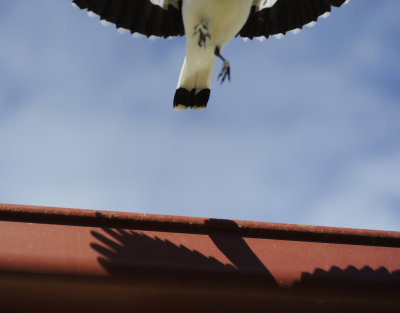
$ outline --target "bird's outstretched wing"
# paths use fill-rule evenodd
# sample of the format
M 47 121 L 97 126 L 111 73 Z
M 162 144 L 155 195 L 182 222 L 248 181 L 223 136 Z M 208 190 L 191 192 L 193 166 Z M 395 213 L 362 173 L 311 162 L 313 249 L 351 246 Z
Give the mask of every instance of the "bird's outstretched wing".
M 349 0 L 259 0 L 255 0 L 249 17 L 245 25 L 239 33 L 241 37 L 252 39 L 255 37 L 267 38 L 271 35 L 277 36 L 278 38 L 284 35 L 289 31 L 298 32 L 303 26 L 307 25 L 312 26 L 320 16 L 325 17 L 329 15 L 332 6 L 339 7 Z
M 182 0 L 73 0 L 73 3 L 81 9 L 87 9 L 89 13 L 98 15 L 102 21 L 109 22 L 115 24 L 118 29 L 127 29 L 133 34 L 139 33 L 148 37 L 155 36 L 167 38 L 173 36 L 184 35 L 184 29 L 181 11 Z

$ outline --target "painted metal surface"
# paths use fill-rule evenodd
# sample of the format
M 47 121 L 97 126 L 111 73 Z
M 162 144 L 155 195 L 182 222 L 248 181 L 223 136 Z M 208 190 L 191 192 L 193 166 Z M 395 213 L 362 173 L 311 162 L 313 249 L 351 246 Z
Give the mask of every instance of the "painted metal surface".
M 184 217 L 40 207 L 0 204 L 0 296 L 10 300 L 17 292 L 35 289 L 52 294 L 54 299 L 65 300 L 66 296 L 82 305 L 101 303 L 76 291 L 91 293 L 96 290 L 108 304 L 102 304 L 96 311 L 108 310 L 119 302 L 119 310 L 129 306 L 129 298 L 142 305 L 155 297 L 172 306 L 183 302 L 182 297 L 197 298 L 216 307 L 221 305 L 232 310 L 237 309 L 251 301 L 256 309 L 268 302 L 277 311 L 297 307 L 306 310 L 335 310 L 345 307 L 362 308 L 366 311 L 379 308 L 380 312 L 400 309 L 400 232 L 393 232 L 237 221 Z M 21 310 L 28 309 L 19 303 Z

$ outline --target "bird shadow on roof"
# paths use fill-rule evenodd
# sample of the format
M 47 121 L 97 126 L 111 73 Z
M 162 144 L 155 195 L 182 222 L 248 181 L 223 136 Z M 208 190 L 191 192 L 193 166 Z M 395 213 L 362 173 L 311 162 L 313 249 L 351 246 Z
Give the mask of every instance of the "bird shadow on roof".
M 195 277 L 210 281 L 248 283 L 269 288 L 274 287 L 279 287 L 279 285 L 267 267 L 248 245 L 241 235 L 223 231 L 211 231 L 206 234 L 211 241 L 205 244 L 205 250 L 214 248 L 208 255 L 189 248 L 182 244 L 185 240 L 178 242 L 164 238 L 161 232 L 145 232 L 138 230 L 111 228 L 102 228 L 102 231 L 91 231 L 92 235 L 96 240 L 90 246 L 99 254 L 98 261 L 109 275 L 127 278 L 131 277 L 142 278 L 156 277 L 161 281 L 165 276 L 168 280 L 172 275 L 177 279 L 191 279 Z M 360 269 L 350 265 L 344 269 L 334 266 L 327 270 L 316 267 L 313 272 L 302 272 L 300 280 L 294 282 L 291 287 L 296 289 L 321 288 L 364 288 L 368 283 L 368 288 L 375 286 L 380 288 L 385 286 L 389 288 L 396 286 L 400 288 L 400 270 L 393 272 L 384 267 L 376 269 L 366 266 Z M 222 221 L 210 219 L 205 222 L 212 230 L 215 223 L 220 227 Z M 232 230 L 236 225 L 235 221 L 225 220 L 226 229 Z M 216 259 L 215 248 L 217 248 L 224 260 Z M 187 241 L 188 247 L 193 246 L 193 237 Z
M 99 253 L 98 261 L 110 275 L 124 277 L 134 276 L 139 277 L 146 277 L 157 275 L 161 280 L 163 275 L 184 278 L 192 278 L 198 275 L 203 279 L 219 280 L 223 278 L 230 280 L 234 279 L 242 282 L 255 279 L 269 286 L 277 286 L 276 282 L 272 275 L 247 244 L 241 236 L 221 233 L 213 233 L 207 234 L 212 242 L 207 245 L 207 249 L 214 244 L 219 251 L 226 257 L 227 262 L 223 262 L 212 256 L 206 256 L 198 251 L 189 249 L 183 244 L 175 243 L 168 239 L 162 239 L 157 236 L 135 230 L 102 228 L 102 232 L 96 231 L 91 232 L 96 241 L 91 243 L 91 247 Z

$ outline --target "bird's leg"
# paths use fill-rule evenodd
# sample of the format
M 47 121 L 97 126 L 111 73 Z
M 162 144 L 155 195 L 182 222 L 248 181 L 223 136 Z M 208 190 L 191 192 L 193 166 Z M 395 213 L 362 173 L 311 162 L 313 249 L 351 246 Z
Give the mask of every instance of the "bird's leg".
M 220 84 L 222 84 L 225 80 L 227 77 L 230 82 L 231 77 L 230 76 L 230 65 L 228 61 L 220 54 L 220 48 L 217 46 L 215 49 L 214 54 L 223 61 L 223 65 L 221 70 L 218 76 L 219 81 L 220 79 Z
M 205 48 L 206 46 L 206 44 L 207 38 L 211 38 L 211 34 L 210 34 L 208 29 L 206 25 L 204 24 L 199 24 L 194 27 L 194 31 L 193 35 L 195 36 L 198 35 L 199 37 L 198 45 Z

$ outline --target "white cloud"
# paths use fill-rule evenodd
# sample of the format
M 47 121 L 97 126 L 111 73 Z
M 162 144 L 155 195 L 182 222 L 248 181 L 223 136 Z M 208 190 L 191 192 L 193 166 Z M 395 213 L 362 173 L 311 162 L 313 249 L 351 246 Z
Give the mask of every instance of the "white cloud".
M 388 88 L 395 76 L 381 76 L 392 65 L 397 66 L 397 46 L 390 44 L 392 37 L 386 36 L 388 16 L 399 6 L 398 1 L 390 1 L 378 11 L 367 4 L 355 2 L 333 12 L 330 18 L 295 36 L 289 35 L 279 41 L 251 42 L 233 41 L 223 52 L 232 64 L 232 83 L 221 86 L 214 82 L 210 105 L 205 112 L 177 112 L 172 111 L 172 100 L 184 54 L 183 39 L 150 41 L 119 34 L 111 27 L 105 28 L 65 2 L 39 0 L 31 4 L 6 0 L 7 12 L 0 20 L 0 140 L 2 147 L 0 158 L 0 202 L 138 211 L 145 212 L 371 228 L 398 229 L 400 219 L 397 177 L 400 171 L 399 156 L 399 94 Z M 389 17 L 391 29 L 400 22 Z M 374 79 L 365 79 L 365 68 Z M 356 23 L 354 16 L 367 16 Z

